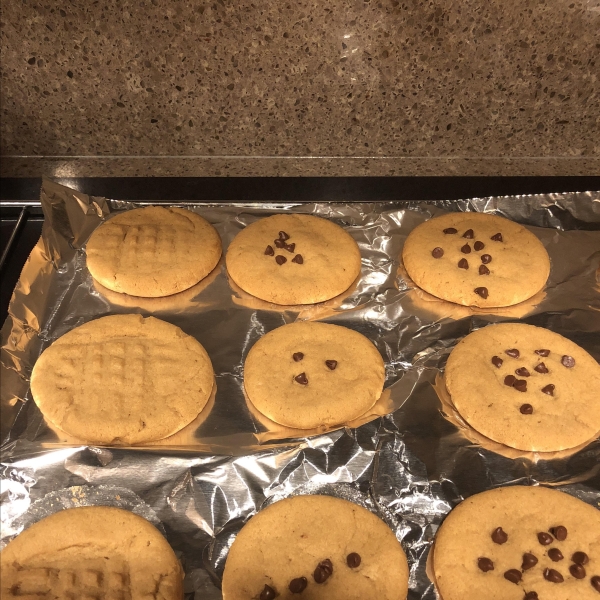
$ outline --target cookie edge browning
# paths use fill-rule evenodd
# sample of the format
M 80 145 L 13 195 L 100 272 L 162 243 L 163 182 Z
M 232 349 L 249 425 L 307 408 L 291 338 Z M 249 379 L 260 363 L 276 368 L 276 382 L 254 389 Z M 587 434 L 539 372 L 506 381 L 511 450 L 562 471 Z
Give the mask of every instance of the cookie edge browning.
M 393 600 L 406 600 L 408 591 L 410 573 L 406 553 L 394 533 L 380 517 L 362 506 L 340 498 L 326 495 L 315 495 L 310 494 L 289 497 L 275 502 L 264 508 L 251 517 L 246 522 L 238 533 L 229 550 L 225 565 L 222 582 L 223 600 L 241 600 L 234 589 L 230 589 L 228 565 L 231 553 L 236 551 L 236 545 L 241 535 L 243 540 L 245 536 L 253 533 L 254 528 L 274 511 L 283 511 L 292 503 L 313 503 L 318 511 L 318 505 L 324 502 L 339 506 L 341 511 L 347 509 L 349 505 L 359 511 L 364 511 L 368 514 L 367 519 L 373 518 L 372 523 L 377 523 L 376 527 L 384 526 L 389 533 L 389 540 L 394 542 L 398 552 L 400 563 L 397 568 L 400 572 L 400 577 L 404 585 L 398 596 L 394 597 Z M 304 512 L 308 512 L 305 508 Z
M 31 395 L 43 418 L 48 420 L 61 431 L 86 443 L 114 446 L 141 445 L 147 442 L 159 441 L 173 435 L 191 423 L 202 411 L 209 401 L 215 386 L 215 377 L 211 359 L 206 350 L 200 342 L 176 326 L 172 324 L 152 316 L 144 317 L 138 314 L 124 314 L 120 315 L 107 315 L 75 327 L 61 336 L 43 351 L 37 359 L 33 367 L 30 379 L 30 385 Z M 108 319 L 116 321 L 135 323 L 141 327 L 148 322 L 155 327 L 172 330 L 178 338 L 190 338 L 197 347 L 206 360 L 212 374 L 212 382 L 208 391 L 197 414 L 186 423 L 182 424 L 165 435 L 153 436 L 144 435 L 132 436 L 113 436 L 110 440 L 106 437 L 81 436 L 78 432 L 66 428 L 46 414 L 40 405 L 40 401 L 47 393 L 43 391 L 43 382 L 38 385 L 38 381 L 43 375 L 45 369 L 52 369 L 53 357 L 46 353 L 52 348 L 65 343 L 65 337 L 75 331 L 82 333 L 82 329 L 86 335 L 93 334 L 94 329 L 101 328 L 99 324 Z M 120 331 L 119 324 L 114 324 L 113 331 Z
M 119 212 L 113 217 L 102 222 L 92 233 L 86 243 L 86 266 L 92 278 L 112 292 L 125 294 L 136 297 L 145 298 L 165 298 L 187 290 L 197 284 L 209 275 L 219 263 L 222 255 L 222 240 L 215 227 L 203 217 L 192 211 L 181 207 L 152 205 L 147 207 L 138 208 L 127 211 Z M 153 293 L 141 294 L 138 288 L 127 284 L 117 283 L 114 276 L 110 277 L 103 266 L 103 250 L 100 246 L 96 247 L 95 237 L 98 231 L 102 228 L 123 216 L 128 215 L 135 211 L 144 211 L 150 209 L 169 212 L 181 215 L 195 222 L 200 228 L 204 228 L 212 239 L 205 239 L 207 250 L 204 255 L 209 257 L 214 245 L 214 256 L 208 261 L 203 269 L 198 269 L 198 274 L 187 283 L 182 285 L 177 285 L 168 293 L 162 293 L 158 289 Z M 131 274 L 127 279 L 136 279 L 135 274 Z M 91 245 L 92 255 L 88 254 Z
M 359 246 L 352 236 L 342 227 L 328 219 L 320 216 L 294 213 L 292 214 L 280 214 L 264 217 L 248 225 L 237 234 L 230 244 L 225 256 L 225 263 L 228 275 L 239 288 L 248 294 L 263 301 L 282 306 L 313 305 L 330 300 L 350 289 L 361 273 L 361 255 Z M 327 223 L 346 238 L 353 250 L 355 260 L 354 269 L 349 271 L 348 283 L 343 289 L 339 289 L 326 293 L 322 293 L 311 300 L 299 301 L 290 295 L 284 298 L 278 299 L 267 293 L 261 293 L 261 290 L 253 286 L 249 286 L 239 280 L 236 267 L 231 261 L 236 261 L 231 250 L 236 248 L 236 241 L 238 245 L 248 234 L 252 227 L 266 220 L 280 217 L 293 218 L 299 218 L 306 221 L 316 219 Z M 285 224 L 275 226 L 273 230 L 279 230 L 282 226 L 285 230 Z M 293 255 L 289 255 L 291 261 Z M 305 255 L 298 250 L 299 254 Z
M 550 258 L 546 249 L 538 237 L 521 224 L 497 215 L 490 215 L 486 213 L 470 212 L 466 213 L 451 213 L 431 218 L 415 227 L 409 234 L 403 246 L 400 256 L 401 261 L 407 273 L 417 287 L 442 300 L 463 306 L 486 309 L 503 308 L 517 305 L 530 299 L 543 290 L 547 284 L 551 269 Z M 503 302 L 499 303 L 492 298 L 486 299 L 474 293 L 471 303 L 457 298 L 450 299 L 419 280 L 418 273 L 424 270 L 415 264 L 407 250 L 412 251 L 414 245 L 418 250 L 418 242 L 415 242 L 415 233 L 422 228 L 431 227 L 431 222 L 439 220 L 447 220 L 458 214 L 466 214 L 470 218 L 489 217 L 511 223 L 511 226 L 519 226 L 538 244 L 538 248 L 543 251 L 546 260 L 543 265 L 538 265 L 535 271 L 545 274 L 541 283 L 530 293 L 519 296 L 517 301 Z M 429 250 L 424 247 L 421 252 L 424 256 Z M 446 223 L 441 222 L 441 229 Z
M 22 553 L 21 545 L 30 543 L 28 538 L 34 538 L 31 543 L 35 544 L 35 538 L 40 537 L 50 545 L 56 540 L 55 536 L 49 537 L 43 532 L 49 526 L 60 531 L 67 526 L 73 524 L 73 518 L 77 516 L 85 521 L 96 522 L 100 527 L 108 525 L 102 532 L 106 539 L 114 539 L 114 532 L 109 532 L 108 527 L 117 514 L 121 519 L 129 520 L 132 529 L 138 529 L 150 542 L 154 542 L 157 550 L 164 558 L 168 572 L 163 575 L 173 587 L 173 593 L 171 597 L 164 600 L 183 600 L 183 587 L 184 571 L 170 544 L 158 529 L 146 519 L 130 511 L 121 508 L 108 506 L 86 506 L 84 507 L 66 508 L 41 519 L 23 531 L 10 541 L 0 553 L 0 561 L 3 567 L 15 560 L 15 553 Z M 37 549 L 31 554 L 40 554 Z
M 362 334 L 350 328 L 335 324 L 307 321 L 301 321 L 280 326 L 270 331 L 257 340 L 249 351 L 244 361 L 244 377 L 243 381 L 244 391 L 246 396 L 256 410 L 270 420 L 283 426 L 301 430 L 317 428 L 323 424 L 322 418 L 302 426 L 298 425 L 297 423 L 285 422 L 278 415 L 276 419 L 271 415 L 266 414 L 259 405 L 264 404 L 264 402 L 255 403 L 256 397 L 252 399 L 252 393 L 249 392 L 247 382 L 247 372 L 246 367 L 247 363 L 252 357 L 254 352 L 260 353 L 262 346 L 261 341 L 277 336 L 283 328 L 295 327 L 310 328 L 314 329 L 316 325 L 320 329 L 324 327 L 330 329 L 335 328 L 347 331 L 353 336 L 358 336 L 355 338 L 369 343 L 369 352 L 372 347 L 374 359 L 379 359 L 378 366 L 381 366 L 382 372 L 381 388 L 375 400 L 368 406 L 350 417 L 326 423 L 325 427 L 329 429 L 341 426 L 359 417 L 375 405 L 381 396 L 385 387 L 385 362 L 374 343 L 368 338 Z

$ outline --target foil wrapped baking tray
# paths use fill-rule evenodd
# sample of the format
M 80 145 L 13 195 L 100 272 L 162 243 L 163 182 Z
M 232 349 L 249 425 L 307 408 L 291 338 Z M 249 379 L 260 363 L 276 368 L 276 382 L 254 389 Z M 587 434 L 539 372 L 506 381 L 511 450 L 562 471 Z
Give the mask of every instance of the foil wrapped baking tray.
M 219 584 L 228 549 L 243 523 L 264 505 L 293 494 L 323 493 L 349 499 L 373 510 L 391 526 L 407 552 L 411 569 L 409 598 L 437 598 L 426 572 L 426 559 L 438 524 L 463 497 L 494 487 L 513 484 L 557 486 L 600 508 L 600 442 L 596 440 L 574 452 L 554 456 L 505 452 L 471 436 L 444 400 L 440 382 L 447 356 L 457 342 L 473 330 L 493 322 L 518 321 L 546 327 L 577 342 L 600 362 L 600 192 L 474 199 L 455 202 L 342 203 L 180 204 L 213 222 L 223 241 L 224 251 L 239 230 L 259 218 L 281 212 L 300 212 L 325 217 L 344 227 L 358 243 L 362 254 L 362 276 L 347 293 L 322 305 L 278 307 L 249 296 L 230 282 L 222 260 L 212 274 L 192 290 L 164 299 L 140 299 L 111 293 L 95 285 L 85 265 L 85 244 L 92 231 L 111 214 L 143 205 L 85 195 L 45 180 L 41 195 L 45 218 L 43 234 L 23 270 L 2 332 L 1 397 L 2 437 L 2 546 L 28 525 L 61 508 L 93 504 L 120 505 L 147 518 L 161 529 L 182 561 L 186 574 L 186 598 L 220 599 Z M 30 397 L 29 378 L 37 356 L 48 345 L 74 327 L 100 316 L 132 312 L 151 315 L 175 324 L 204 344 L 216 372 L 216 394 L 200 417 L 178 435 L 142 448 L 98 448 L 68 437 L 48 425 Z M 263 418 L 247 403 L 243 391 L 243 362 L 251 346 L 265 333 L 285 323 L 308 319 L 336 323 L 360 331 L 375 343 L 386 363 L 386 392 L 372 411 L 341 429 L 306 432 L 283 428 Z M 447 211 L 478 211 L 501 215 L 524 224 L 540 238 L 551 256 L 552 270 L 546 289 L 530 301 L 512 308 L 489 311 L 462 307 L 438 300 L 418 290 L 405 274 L 399 256 L 406 236 L 417 224 Z

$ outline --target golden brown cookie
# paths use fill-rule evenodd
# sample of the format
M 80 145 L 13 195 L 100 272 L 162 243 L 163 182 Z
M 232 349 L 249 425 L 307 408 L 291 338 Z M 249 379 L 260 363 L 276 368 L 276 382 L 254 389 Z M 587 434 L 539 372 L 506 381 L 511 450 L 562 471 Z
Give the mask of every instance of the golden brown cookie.
M 433 567 L 437 588 L 443 600 L 570 600 L 596 600 L 600 595 L 600 511 L 570 495 L 543 487 L 513 486 L 480 493 L 465 500 L 448 515 L 437 533 L 433 550 Z
M 238 286 L 250 294 L 265 301 L 285 305 L 310 304 L 326 301 L 340 294 L 349 288 L 360 273 L 361 259 L 357 244 L 350 235 L 337 225 L 325 219 L 309 215 L 288 214 L 273 216 L 254 222 L 239 233 L 229 247 L 226 257 L 226 264 L 229 275 Z
M 34 367 L 31 378 L 32 395 L 44 416 L 61 430 L 89 443 L 126 445 L 161 439 L 174 434 L 196 418 L 209 400 L 214 382 L 214 376 L 210 359 L 201 344 L 177 327 L 152 317 L 145 318 L 134 314 L 106 316 L 78 327 L 61 337 L 42 353 Z
M 448 358 L 445 374 L 447 388 L 454 406 L 462 418 L 477 431 L 495 441 L 520 450 L 550 452 L 572 448 L 593 438 L 600 430 L 600 365 L 584 350 L 569 340 L 549 330 L 519 323 L 489 325 L 472 333 L 458 343 Z
M 172 295 L 192 287 L 209 274 L 218 263 L 222 251 L 220 237 L 212 225 L 194 212 L 182 208 L 151 206 L 120 213 L 100 225 L 91 236 L 86 246 L 87 266 L 93 278 L 109 290 L 140 297 L 160 297 Z
M 260 512 L 246 524 L 235 539 L 226 561 L 222 588 L 224 600 L 288 600 L 301 598 L 311 600 L 405 600 L 408 588 L 408 565 L 403 549 L 388 526 L 371 512 L 347 501 L 327 496 L 296 496 L 275 503 Z
M 522 302 L 532 297 L 544 287 L 550 273 L 550 262 L 547 252 L 538 238 L 521 225 L 498 216 L 472 212 L 447 214 L 422 223 L 410 233 L 403 247 L 402 258 L 407 272 L 416 285 L 436 297 L 463 305 L 489 308 L 511 306 Z
M 373 406 L 381 396 L 385 379 L 384 363 L 377 349 L 365 336 L 345 327 L 317 322 L 297 322 L 277 328 L 265 335 L 252 347 L 246 359 L 244 369 L 244 386 L 247 394 L 254 407 L 276 423 L 300 429 L 309 429 L 321 426 L 329 427 L 345 423 L 360 416 Z
M 28 528 L 5 547 L 0 554 L 1 571 L 0 586 L 2 600 L 151 600 L 181 600 L 183 596 L 183 571 L 172 549 L 157 529 L 143 518 L 122 509 L 109 507 L 84 507 L 64 510 L 42 520 Z

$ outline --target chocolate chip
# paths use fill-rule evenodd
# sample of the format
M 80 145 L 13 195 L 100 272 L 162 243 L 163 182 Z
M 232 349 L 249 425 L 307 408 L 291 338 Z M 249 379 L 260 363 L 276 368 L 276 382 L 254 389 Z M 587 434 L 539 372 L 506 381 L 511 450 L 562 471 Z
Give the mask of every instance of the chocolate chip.
M 292 253 L 296 250 L 295 249 L 296 244 L 294 243 L 290 243 L 292 244 L 287 244 L 283 247 L 289 252 Z
M 481 257 L 481 262 L 484 264 L 489 264 L 492 260 L 492 259 L 491 255 L 487 254 L 483 254 Z
M 600 576 L 593 576 L 591 579 L 591 584 L 594 589 L 599 592 L 600 592 Z
M 543 573 L 544 578 L 549 581 L 553 583 L 560 583 L 564 581 L 563 576 L 557 571 L 553 569 L 546 568 Z
M 451 227 L 443 230 L 443 233 L 446 234 L 455 234 L 457 233 L 457 229 Z
M 548 551 L 548 555 L 551 560 L 555 562 L 558 562 L 564 559 L 564 557 L 561 551 L 557 548 L 553 548 Z
M 533 409 L 532 405 L 528 404 L 523 404 L 522 406 L 521 404 L 520 410 L 521 414 L 533 414 Z
M 325 363 L 327 367 L 331 370 L 335 370 L 335 369 L 337 366 L 337 361 L 335 360 L 326 360 Z
M 485 287 L 477 287 L 479 288 L 475 288 L 474 292 L 480 296 L 485 299 L 488 297 L 488 289 Z
M 577 579 L 584 579 L 586 575 L 586 571 L 585 571 L 584 567 L 578 564 L 574 564 L 569 567 L 569 570 L 572 576 Z
M 575 366 L 575 360 L 572 356 L 564 355 L 561 360 L 562 365 L 568 368 L 571 368 Z
M 279 238 L 283 240 L 283 241 L 287 241 L 290 237 L 286 232 L 282 231 L 280 231 L 279 234 Z
M 259 600 L 272 600 L 276 598 L 276 594 L 275 590 L 271 587 L 267 585 L 265 585 L 259 597 Z
M 510 569 L 504 573 L 504 578 L 511 582 L 515 584 L 519 583 L 522 577 L 522 575 L 520 571 L 516 569 Z
M 579 551 L 573 554 L 571 558 L 572 562 L 573 562 L 580 565 L 584 565 L 588 563 L 589 559 L 588 555 L 585 552 Z
M 469 266 L 468 261 L 464 258 L 462 258 L 458 263 L 458 267 L 464 269 L 468 270 Z
M 348 567 L 353 568 L 351 569 L 357 568 L 360 566 L 361 562 L 361 556 L 357 553 L 352 553 L 348 554 L 346 560 Z M 456 233 L 456 230 L 454 230 L 453 233 Z
M 300 361 L 304 358 L 304 354 L 301 352 L 297 352 L 293 354 L 293 359 L 295 362 L 299 362 Z
M 555 386 L 553 384 L 549 384 L 544 387 L 541 390 L 543 393 L 551 396 L 555 396 L 554 395 Z
M 330 576 L 333 572 L 333 565 L 331 560 L 329 559 L 324 559 L 318 566 L 322 568 L 323 569 L 328 571 Z
M 468 243 L 461 247 L 461 251 L 465 254 L 467 254 L 471 253 L 471 249 Z
M 302 255 L 298 254 L 292 260 L 293 263 L 302 264 L 303 264 L 303 259 Z
M 502 234 L 501 233 L 497 233 L 490 237 L 493 241 L 497 241 L 502 242 L 503 240 Z
M 544 374 L 548 373 L 549 371 L 545 365 L 546 364 L 542 362 L 540 363 L 534 367 L 534 370 L 539 373 Z
M 523 555 L 521 569 L 526 570 L 527 570 L 534 567 L 538 562 L 538 560 L 536 556 L 530 553 L 524 553 Z
M 504 384 L 508 386 L 512 387 L 513 385 L 517 380 L 517 378 L 515 376 L 511 375 L 507 375 L 504 379 Z
M 537 593 L 538 592 L 532 591 L 528 592 L 526 592 L 524 597 L 523 600 L 539 600 L 539 597 Z
M 485 246 L 481 241 L 477 241 L 474 243 L 474 247 L 475 251 L 479 251 L 482 250 Z
M 499 544 L 503 544 L 508 540 L 508 536 L 501 527 L 497 527 L 492 533 L 491 537 L 494 543 Z
M 554 527 L 549 530 L 552 535 L 559 541 L 564 541 L 567 537 L 568 532 L 565 526 L 558 526 Z
M 539 355 L 540 356 L 545 357 L 549 356 L 550 352 L 550 350 L 546 349 L 538 349 L 540 350 L 535 350 L 535 353 Z
M 442 257 L 444 254 L 443 248 L 437 247 L 435 248 L 434 248 L 432 252 L 432 256 L 437 259 Z
M 308 380 L 306 375 L 304 372 L 294 377 L 295 381 L 302 385 L 306 385 L 308 384 Z
M 307 586 L 307 579 L 304 577 L 294 578 L 290 583 L 288 587 L 289 587 L 290 592 L 295 593 L 302 593 Z
M 274 254 L 274 250 L 272 246 L 268 245 L 265 250 L 264 254 L 268 256 L 273 256 Z
M 552 536 L 545 532 L 541 532 L 537 534 L 537 535 L 539 543 L 545 546 L 550 545 L 553 541 Z
M 498 368 L 502 367 L 503 361 L 500 357 L 497 356 L 493 356 L 491 360 L 492 364 Z
M 520 357 L 520 353 L 518 349 L 510 349 L 505 351 L 506 352 L 504 353 L 513 358 L 518 358 Z
M 517 390 L 521 392 L 526 392 L 527 390 L 527 384 L 526 380 L 519 380 L 521 379 L 517 380 L 513 383 L 513 387 Z
M 494 570 L 494 565 L 492 561 L 488 558 L 484 557 L 480 557 L 479 559 L 478 557 L 478 568 L 484 572 L 487 572 L 493 570 Z
M 275 257 L 277 264 L 282 265 L 286 262 L 287 262 L 287 258 L 283 256 L 279 255 Z
M 474 238 L 474 233 L 473 229 L 468 229 L 462 236 L 463 238 L 472 239 Z
M 518 375 L 522 377 L 529 377 L 530 375 L 530 373 L 527 368 L 523 367 L 516 369 L 515 372 Z
M 479 268 L 479 274 L 482 275 L 488 275 L 490 274 L 490 270 L 484 265 L 480 265 Z
M 276 239 L 275 241 L 274 239 L 274 243 L 277 248 L 284 248 L 285 246 L 286 245 L 284 240 L 280 239 Z
M 332 563 L 330 559 L 325 559 L 319 563 L 314 572 L 313 577 L 316 583 L 320 584 L 325 582 L 333 573 L 333 567 Z

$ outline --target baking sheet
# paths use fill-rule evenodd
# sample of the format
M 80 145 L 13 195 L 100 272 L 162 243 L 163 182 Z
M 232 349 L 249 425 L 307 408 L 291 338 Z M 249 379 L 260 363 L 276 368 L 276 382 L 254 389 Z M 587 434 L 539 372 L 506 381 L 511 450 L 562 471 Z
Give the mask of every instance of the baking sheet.
M 59 491 L 76 487 L 80 496 L 101 503 L 113 497 L 96 493 L 104 485 L 133 493 L 155 514 L 185 567 L 187 598 L 221 598 L 218 587 L 228 547 L 244 521 L 266 503 L 292 494 L 312 492 L 338 495 L 366 505 L 387 521 L 406 548 L 411 566 L 410 599 L 436 597 L 425 573 L 425 560 L 436 529 L 443 516 L 463 497 L 500 485 L 541 483 L 560 487 L 598 506 L 600 501 L 600 443 L 598 439 L 571 456 L 550 460 L 538 456 L 506 457 L 469 440 L 456 424 L 445 418 L 434 385 L 454 344 L 469 332 L 491 322 L 518 320 L 549 328 L 577 342 L 600 361 L 600 192 L 466 200 L 462 202 L 359 204 L 186 205 L 214 223 L 226 247 L 244 225 L 275 212 L 302 212 L 327 217 L 344 226 L 360 245 L 363 262 L 361 279 L 347 295 L 315 307 L 273 307 L 230 287 L 222 262 L 201 289 L 156 303 L 102 294 L 95 287 L 85 267 L 84 245 L 91 232 L 111 211 L 132 209 L 140 204 L 93 198 L 45 180 L 42 198 L 46 219 L 42 238 L 25 268 L 10 307 L 10 316 L 2 330 L 2 425 L 3 429 L 2 544 L 45 511 L 37 508 Z M 75 326 L 99 316 L 124 312 L 151 314 L 175 324 L 199 339 L 211 356 L 217 379 L 217 395 L 207 414 L 178 440 L 141 449 L 92 448 L 63 439 L 47 426 L 28 394 L 28 376 L 40 350 Z M 252 416 L 243 397 L 243 361 L 252 344 L 265 332 L 296 319 L 318 319 L 351 327 L 370 337 L 386 360 L 387 416 L 365 415 L 367 423 L 307 438 L 302 432 L 283 430 Z M 447 210 L 478 210 L 506 216 L 527 225 L 545 244 L 553 265 L 548 285 L 539 299 L 511 309 L 491 312 L 454 306 L 420 292 L 404 276 L 398 257 L 406 236 L 418 224 Z

